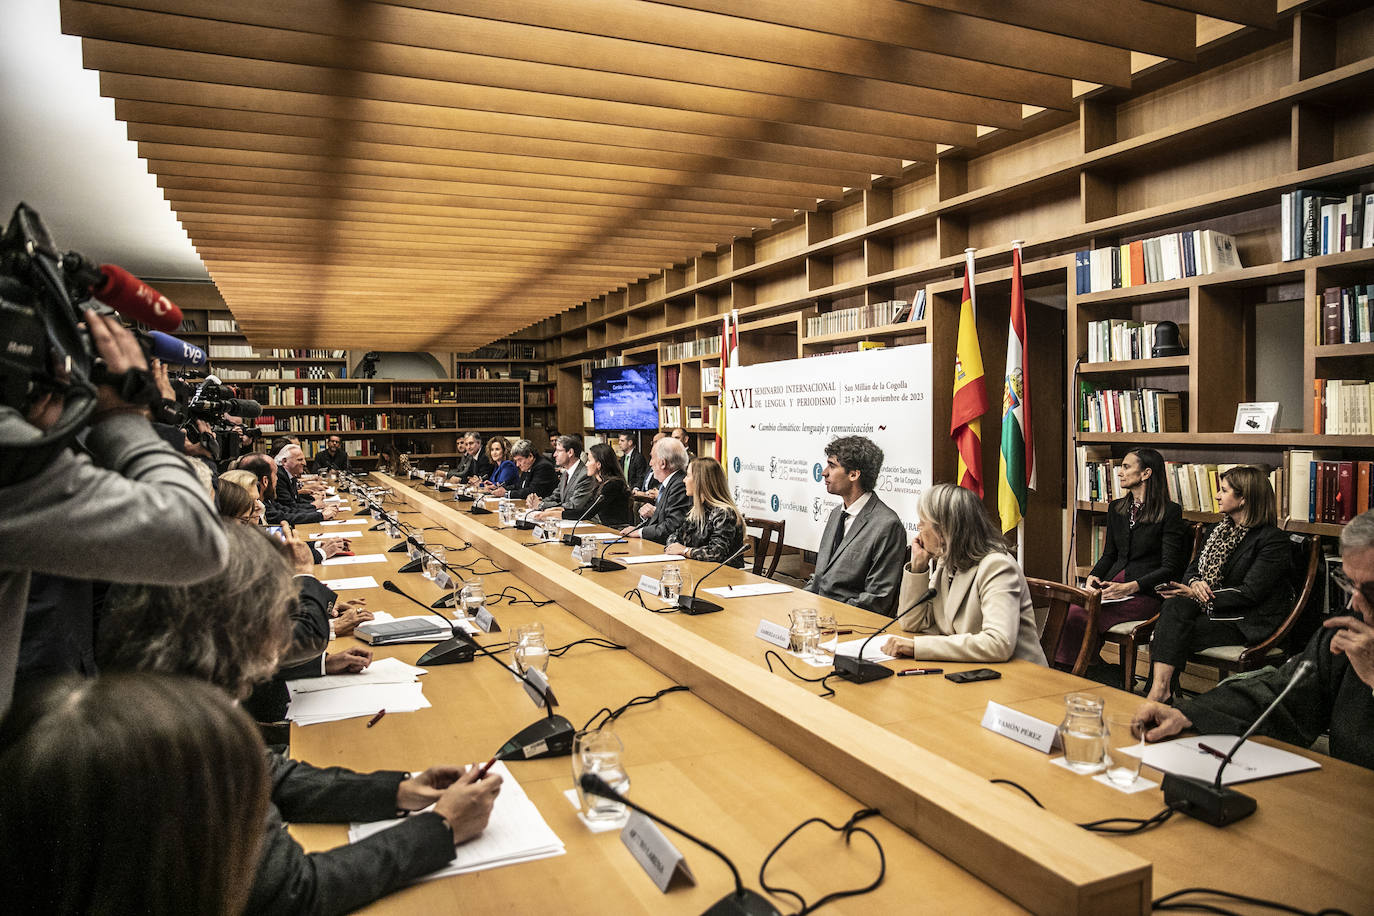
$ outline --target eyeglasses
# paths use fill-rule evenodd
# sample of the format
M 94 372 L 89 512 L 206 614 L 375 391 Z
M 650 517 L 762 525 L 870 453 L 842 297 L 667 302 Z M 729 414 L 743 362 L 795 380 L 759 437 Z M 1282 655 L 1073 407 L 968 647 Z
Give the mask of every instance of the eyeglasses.
M 1332 572 L 1331 579 L 1349 598 L 1358 592 L 1367 604 L 1374 606 L 1374 583 L 1364 583 L 1357 585 L 1350 579 L 1343 569 L 1339 568 Z

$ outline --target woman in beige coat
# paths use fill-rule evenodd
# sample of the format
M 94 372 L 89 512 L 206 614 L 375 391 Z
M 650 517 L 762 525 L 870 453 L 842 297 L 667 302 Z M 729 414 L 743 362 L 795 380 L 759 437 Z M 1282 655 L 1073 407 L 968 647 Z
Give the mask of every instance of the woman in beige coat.
M 1047 665 L 1039 640 L 1030 593 L 1023 573 L 975 493 L 951 484 L 937 484 L 924 492 L 909 564 L 904 569 L 898 607 L 901 627 L 915 637 L 890 637 L 883 646 L 887 654 L 921 659 L 994 663 L 1016 658 Z M 935 593 L 927 601 L 917 603 L 931 588 Z

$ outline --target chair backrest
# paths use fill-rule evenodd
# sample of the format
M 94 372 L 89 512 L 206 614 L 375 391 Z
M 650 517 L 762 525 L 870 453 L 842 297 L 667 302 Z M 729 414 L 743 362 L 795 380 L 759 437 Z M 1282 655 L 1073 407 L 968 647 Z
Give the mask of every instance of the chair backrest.
M 1318 576 L 1322 563 L 1321 538 L 1315 535 L 1306 535 L 1294 542 L 1294 570 L 1293 591 L 1296 596 L 1292 609 L 1270 635 L 1256 644 L 1245 649 L 1239 659 L 1242 670 L 1264 661 L 1272 648 L 1280 647 L 1298 622 L 1313 604 L 1313 597 L 1317 590 Z
M 757 575 L 773 578 L 783 551 L 783 541 L 786 525 L 786 521 L 751 517 L 745 517 L 746 528 L 758 528 L 762 531 L 759 536 L 749 535 L 753 540 L 753 563 L 752 572 Z M 763 571 L 767 562 L 767 572 Z
M 1027 582 L 1035 610 L 1041 645 L 1048 660 L 1054 660 L 1069 607 L 1076 604 L 1084 608 L 1088 616 L 1081 643 L 1077 648 L 1072 673 L 1082 675 L 1087 666 L 1100 609 L 1101 593 L 1095 589 L 1086 589 L 1042 579 L 1027 577 Z
M 1188 560 L 1186 565 L 1190 565 L 1196 559 L 1203 544 L 1210 525 L 1204 522 L 1196 522 L 1191 525 L 1193 532 L 1192 545 Z

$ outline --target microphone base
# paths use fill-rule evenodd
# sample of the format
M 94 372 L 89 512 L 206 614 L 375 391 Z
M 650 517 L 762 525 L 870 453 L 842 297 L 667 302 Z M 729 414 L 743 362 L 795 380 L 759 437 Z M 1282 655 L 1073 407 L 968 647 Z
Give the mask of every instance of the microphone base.
M 570 721 L 560 714 L 539 720 L 523 729 L 506 742 L 495 756 L 501 761 L 536 759 L 570 755 L 575 731 Z
M 842 679 L 855 683 L 866 683 L 893 676 L 894 670 L 879 664 L 853 657 L 836 654 L 834 660 L 834 673 Z
M 435 609 L 444 608 L 453 608 L 456 604 L 456 600 L 454 595 L 451 593 L 441 597 L 433 602 L 430 607 Z
M 466 494 L 460 494 L 454 497 L 454 501 L 459 502 L 472 502 L 474 498 L 470 495 Z
M 463 637 L 456 636 L 435 645 L 421 656 L 417 664 L 424 666 L 431 666 L 473 662 L 475 655 L 475 651 L 470 640 Z
M 757 892 L 746 888 L 739 892 L 732 891 L 704 912 L 702 916 L 779 916 L 779 912 L 767 899 Z
M 716 612 L 723 610 L 722 605 L 711 602 L 701 598 L 685 595 L 679 595 L 677 606 L 682 614 L 694 616 Z
M 564 534 L 561 538 L 562 544 L 566 546 L 580 546 L 582 542 L 582 537 L 571 534 Z
M 1166 805 L 1177 805 L 1180 812 L 1216 827 L 1223 827 L 1240 820 L 1255 812 L 1257 805 L 1253 798 L 1228 788 L 1217 788 L 1213 783 L 1174 774 L 1165 774 L 1161 785 Z
M 471 515 L 481 515 L 492 514 L 492 510 L 487 509 L 483 507 L 478 507 L 474 506 L 469 511 Z
M 423 568 L 423 559 L 415 559 L 410 561 L 398 569 L 397 572 L 402 573 L 412 573 L 421 572 Z
M 403 541 L 389 548 L 387 552 L 394 553 L 405 552 L 407 549 L 407 544 L 403 539 Z
M 536 524 L 527 520 L 521 519 L 514 522 L 514 528 L 517 530 L 532 530 L 536 527 Z
M 448 493 L 453 492 L 453 488 L 444 486 L 441 485 L 435 488 L 437 493 Z
M 384 522 L 378 522 L 372 526 L 367 530 L 372 531 L 380 531 L 385 527 L 386 523 Z
M 600 557 L 595 557 L 591 562 L 587 568 L 597 572 L 607 572 L 624 570 L 626 566 L 618 562 L 612 560 L 608 560 Z

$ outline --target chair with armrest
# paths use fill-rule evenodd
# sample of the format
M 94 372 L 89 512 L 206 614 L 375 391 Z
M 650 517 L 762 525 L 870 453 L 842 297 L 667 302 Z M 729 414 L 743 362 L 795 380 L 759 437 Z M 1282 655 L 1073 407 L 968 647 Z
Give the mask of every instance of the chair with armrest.
M 1101 605 L 1101 593 L 1096 589 L 1087 589 L 1041 579 L 1027 577 L 1040 635 L 1040 642 L 1047 658 L 1053 659 L 1060 640 L 1062 629 L 1070 607 L 1075 604 L 1084 608 L 1088 615 L 1084 635 L 1071 670 L 1074 675 L 1082 676 L 1088 665 L 1093 642 L 1091 635 L 1095 630 Z
M 783 551 L 783 541 L 786 525 L 786 521 L 749 517 L 745 517 L 746 530 L 756 528 L 760 529 L 760 535 L 749 535 L 753 542 L 752 547 L 753 564 L 752 571 L 755 575 L 773 578 Z M 767 564 L 767 572 L 763 570 Z

